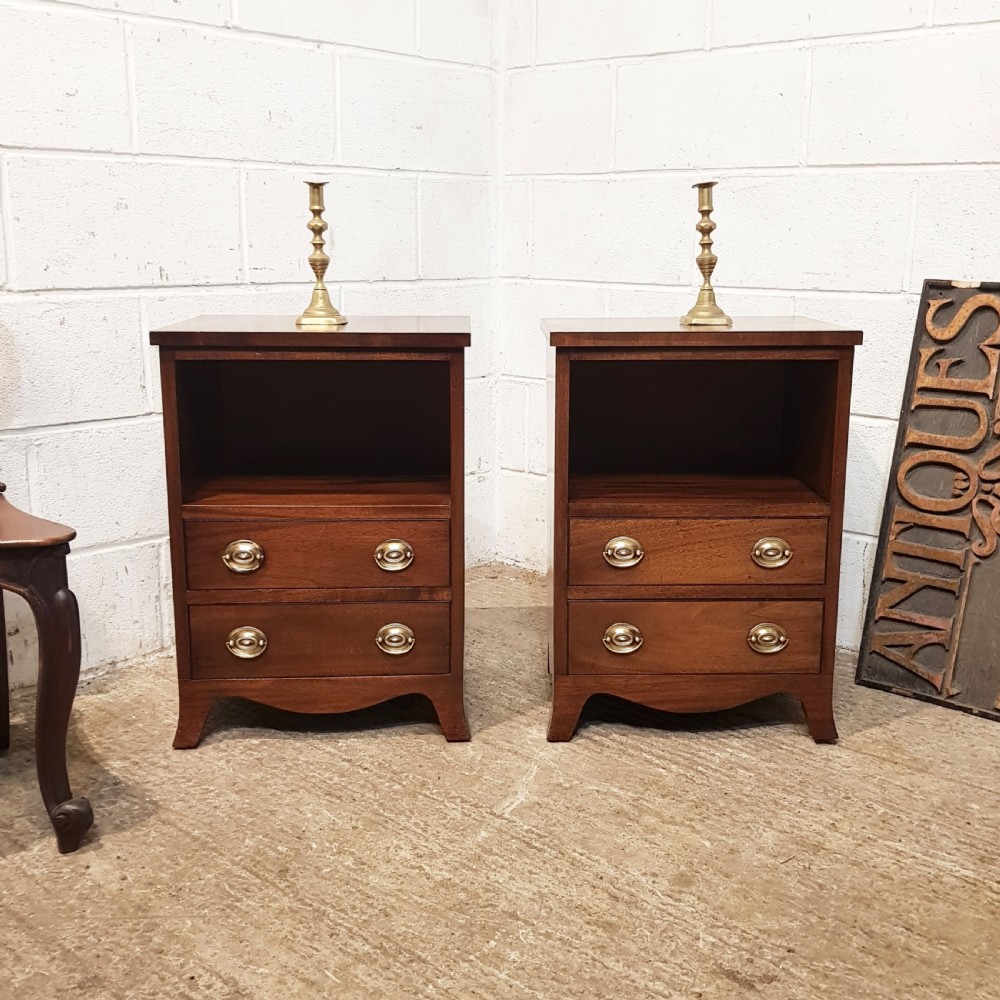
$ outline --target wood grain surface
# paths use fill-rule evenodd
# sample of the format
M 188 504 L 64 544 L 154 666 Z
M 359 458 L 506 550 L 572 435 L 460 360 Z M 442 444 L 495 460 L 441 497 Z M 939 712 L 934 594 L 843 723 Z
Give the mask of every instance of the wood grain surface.
M 613 585 L 629 587 L 637 585 L 738 584 L 764 584 L 781 585 L 822 583 L 824 579 L 827 523 L 824 518 L 759 518 L 717 519 L 598 519 L 570 518 L 569 585 Z M 775 568 L 761 568 L 750 556 L 755 545 L 761 538 L 777 536 L 788 542 L 793 554 L 787 565 Z M 612 565 L 603 557 L 607 541 L 618 536 L 632 537 L 639 542 L 645 555 L 635 566 L 620 568 Z
M 337 588 L 447 587 L 449 583 L 449 521 L 346 520 L 325 522 L 305 521 L 190 521 L 185 524 L 189 588 L 194 590 L 211 589 L 253 590 L 262 589 Z M 264 550 L 264 561 L 258 571 L 235 573 L 223 563 L 222 554 L 227 544 L 238 539 L 253 540 Z M 405 569 L 389 571 L 380 568 L 373 557 L 377 545 L 389 539 L 405 540 L 414 550 L 413 562 Z
M 449 669 L 449 604 L 380 602 L 324 605 L 208 605 L 190 607 L 192 676 L 196 678 L 226 677 L 233 678 L 334 676 L 374 676 L 390 674 L 448 673 Z M 267 648 L 257 659 L 241 659 L 230 653 L 225 643 L 231 630 L 249 625 L 259 629 L 267 635 Z M 398 656 L 382 652 L 375 643 L 376 632 L 388 623 L 401 623 L 411 628 L 417 639 L 411 651 Z
M 811 601 L 619 601 L 615 602 L 569 602 L 569 674 L 636 673 L 720 674 L 729 673 L 818 673 L 823 602 Z M 608 651 L 601 640 L 606 628 L 619 621 L 638 626 L 644 641 L 635 653 L 621 654 Z M 759 653 L 751 649 L 746 639 L 751 628 L 760 623 L 776 623 L 788 633 L 788 647 L 776 653 Z

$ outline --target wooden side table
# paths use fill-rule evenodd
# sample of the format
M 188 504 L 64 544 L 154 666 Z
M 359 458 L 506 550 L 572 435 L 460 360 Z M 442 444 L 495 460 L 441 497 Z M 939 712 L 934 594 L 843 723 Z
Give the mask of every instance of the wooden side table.
M 862 333 L 802 318 L 737 319 L 731 329 L 691 328 L 666 319 L 545 320 L 542 327 L 556 351 L 552 401 L 554 492 L 550 669 L 554 678 L 550 741 L 570 740 L 586 700 L 601 692 L 669 711 L 698 712 L 729 708 L 778 691 L 801 699 L 814 740 L 835 741 L 832 697 L 843 504 L 853 353 Z
M 70 542 L 76 535 L 74 529 L 30 515 L 11 505 L 3 495 L 6 486 L 0 483 L 0 590 L 9 590 L 26 599 L 38 624 L 39 664 L 35 729 L 36 764 L 42 797 L 54 829 L 60 854 L 75 851 L 93 822 L 93 811 L 87 798 L 74 798 L 69 784 L 66 761 L 66 736 L 80 671 L 81 650 L 78 606 L 67 580 L 66 561 Z M 6 631 L 3 604 L 0 600 L 0 751 L 10 746 Z
M 291 711 L 321 713 L 356 709 L 406 694 L 422 694 L 432 702 L 447 740 L 469 739 L 463 701 L 464 567 L 463 492 L 464 348 L 471 342 L 467 317 L 354 317 L 337 332 L 303 332 L 290 317 L 201 317 L 150 333 L 160 349 L 180 707 L 175 748 L 197 746 L 208 712 L 217 698 L 237 696 Z

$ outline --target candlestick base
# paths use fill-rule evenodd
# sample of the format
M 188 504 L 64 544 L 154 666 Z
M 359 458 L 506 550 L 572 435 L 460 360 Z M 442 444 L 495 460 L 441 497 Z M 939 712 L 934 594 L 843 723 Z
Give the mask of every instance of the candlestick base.
M 732 326 L 733 321 L 717 304 L 713 290 L 701 289 L 696 303 L 687 314 L 680 318 L 680 324 L 691 326 Z
M 348 320 L 333 305 L 325 288 L 314 288 L 310 304 L 304 312 L 296 319 L 296 325 L 303 328 L 317 330 L 326 330 L 335 329 L 346 324 Z

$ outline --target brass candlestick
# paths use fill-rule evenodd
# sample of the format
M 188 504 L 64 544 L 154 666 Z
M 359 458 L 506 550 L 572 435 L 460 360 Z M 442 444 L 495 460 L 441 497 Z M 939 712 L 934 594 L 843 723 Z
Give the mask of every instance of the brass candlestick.
M 306 181 L 310 192 L 310 210 L 313 216 L 306 225 L 313 235 L 311 242 L 314 248 L 308 259 L 316 279 L 310 304 L 296 321 L 298 326 L 313 330 L 330 330 L 346 324 L 348 320 L 333 306 L 324 282 L 324 277 L 331 258 L 324 252 L 325 241 L 322 235 L 329 227 L 322 217 L 325 208 L 323 189 L 327 182 Z
M 710 251 L 713 244 L 711 236 L 717 225 L 710 218 L 713 209 L 712 189 L 717 182 L 709 181 L 693 185 L 698 191 L 698 210 L 701 216 L 696 228 L 701 235 L 700 243 L 701 251 L 695 260 L 704 279 L 698 294 L 696 303 L 687 314 L 680 319 L 681 324 L 695 326 L 732 326 L 732 320 L 717 304 L 711 281 L 711 276 L 717 263 L 717 257 Z

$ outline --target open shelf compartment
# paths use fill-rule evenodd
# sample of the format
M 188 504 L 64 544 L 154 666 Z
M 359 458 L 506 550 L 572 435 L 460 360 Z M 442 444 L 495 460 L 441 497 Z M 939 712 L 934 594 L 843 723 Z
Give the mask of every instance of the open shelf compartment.
M 348 361 L 248 359 L 180 361 L 176 363 L 183 510 L 186 517 L 323 515 L 336 516 L 337 509 L 376 510 L 387 515 L 412 506 L 414 516 L 448 516 L 451 468 L 448 363 L 434 360 Z
M 836 363 L 822 360 L 737 360 L 702 361 L 588 360 L 571 363 L 569 406 L 569 514 L 579 516 L 706 516 L 761 510 L 792 516 L 824 516 L 829 512 L 836 395 Z

